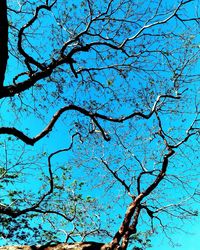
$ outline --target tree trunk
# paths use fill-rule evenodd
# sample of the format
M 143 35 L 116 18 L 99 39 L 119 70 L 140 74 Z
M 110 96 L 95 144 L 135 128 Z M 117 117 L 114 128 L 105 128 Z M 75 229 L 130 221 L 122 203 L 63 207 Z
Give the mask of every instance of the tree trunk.
M 100 243 L 96 242 L 84 242 L 82 243 L 63 243 L 51 244 L 47 244 L 43 246 L 26 246 L 28 245 L 20 246 L 8 246 L 0 247 L 0 250 L 110 250 L 109 244 Z
M 5 77 L 5 73 L 7 65 L 8 55 L 8 28 L 7 9 L 7 1 L 5 0 L 1 0 L 0 3 L 0 90 L 3 86 L 4 79 Z

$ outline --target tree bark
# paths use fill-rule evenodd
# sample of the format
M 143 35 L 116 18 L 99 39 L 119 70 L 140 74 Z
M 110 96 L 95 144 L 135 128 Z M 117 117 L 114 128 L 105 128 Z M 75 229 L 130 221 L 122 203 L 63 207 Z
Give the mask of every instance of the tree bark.
M 1 88 L 2 90 L 4 81 L 8 58 L 8 28 L 7 9 L 7 1 L 5 0 L 1 0 L 0 3 L 0 90 Z
M 47 244 L 43 246 L 26 246 L 28 245 L 20 246 L 8 246 L 0 247 L 0 250 L 110 250 L 109 244 L 107 244 L 96 242 L 82 242 L 80 243 L 64 243 L 52 244 Z

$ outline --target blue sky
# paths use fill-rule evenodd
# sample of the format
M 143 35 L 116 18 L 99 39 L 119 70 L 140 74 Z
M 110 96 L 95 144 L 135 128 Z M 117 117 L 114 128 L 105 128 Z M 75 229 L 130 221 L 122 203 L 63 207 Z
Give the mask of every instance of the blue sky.
M 61 101 L 47 94 L 45 88 L 43 89 L 38 86 L 38 89 L 28 90 L 26 94 L 17 96 L 10 100 L 1 103 L 1 111 L 2 117 L 1 122 L 2 126 L 8 125 L 13 126 L 13 124 L 18 128 L 29 133 L 30 136 L 35 136 L 46 126 L 55 112 L 63 106 L 72 102 L 87 108 L 91 107 L 95 109 L 95 102 L 101 103 L 100 112 L 116 117 L 122 114 L 127 115 L 137 108 L 145 109 L 146 114 L 148 109 L 144 107 L 140 97 L 145 95 L 149 96 L 150 107 L 157 94 L 164 90 L 168 91 L 173 84 L 170 82 L 171 74 L 167 69 L 165 73 L 159 72 L 158 77 L 156 74 L 149 77 L 147 82 L 147 74 L 136 70 L 135 74 L 131 72 L 127 74 L 126 79 L 112 71 L 94 74 L 94 79 L 99 81 L 107 87 L 109 83 L 117 95 L 113 95 L 111 91 L 107 90 L 102 92 L 98 90 L 98 86 L 93 85 L 86 81 L 81 82 L 80 78 L 75 79 L 73 74 L 69 75 L 69 67 L 63 67 L 58 75 L 58 83 L 54 80 L 50 88 L 47 82 L 47 88 L 55 94 L 58 89 L 61 80 L 63 80 L 63 87 L 61 95 Z M 104 195 L 116 195 L 116 197 L 123 197 L 123 188 L 118 185 L 109 188 L 109 184 L 106 180 L 111 181 L 112 179 L 105 170 L 102 165 L 94 158 L 104 156 L 111 164 L 114 169 L 118 164 L 125 165 L 129 168 L 137 163 L 135 159 L 119 159 L 129 155 L 129 151 L 124 153 L 124 148 L 120 146 L 115 133 L 119 133 L 123 132 L 123 141 L 144 163 L 146 158 L 150 159 L 146 167 L 153 168 L 153 161 L 149 155 L 156 153 L 164 148 L 157 140 L 152 142 L 152 138 L 148 138 L 155 124 L 154 118 L 146 122 L 137 120 L 134 120 L 129 123 L 125 123 L 125 131 L 123 127 L 111 125 L 107 123 L 102 123 L 108 131 L 113 137 L 113 146 L 109 149 L 108 143 L 103 141 L 98 131 L 87 139 L 88 132 L 87 128 L 92 126 L 88 118 L 78 117 L 76 112 L 70 111 L 57 122 L 55 127 L 48 137 L 37 143 L 34 148 L 27 146 L 27 158 L 34 156 L 39 152 L 47 152 L 48 155 L 55 150 L 68 147 L 71 141 L 70 137 L 78 129 L 75 124 L 82 125 L 81 131 L 85 140 L 83 148 L 80 139 L 76 138 L 73 151 L 66 154 L 60 155 L 56 158 L 54 168 L 56 174 L 58 170 L 58 164 L 62 163 L 71 166 L 78 165 L 79 161 L 83 161 L 80 167 L 77 167 L 72 170 L 73 177 L 82 181 L 88 176 L 96 187 L 99 182 L 104 182 L 108 191 L 104 193 L 97 187 L 94 189 L 90 187 L 89 193 L 106 201 L 107 197 Z M 174 231 L 169 235 L 173 239 L 175 243 L 183 245 L 176 249 L 185 250 L 195 250 L 200 249 L 200 244 L 198 240 L 200 237 L 199 217 L 192 223 L 187 223 L 181 227 L 186 233 Z M 163 125 L 164 129 L 169 130 L 169 134 L 177 135 L 176 130 L 170 132 L 170 126 L 181 127 L 180 133 L 184 135 L 187 123 L 183 122 L 180 124 L 178 119 L 184 118 L 191 122 L 193 116 L 188 114 L 174 115 L 175 118 L 168 119 L 169 114 L 161 116 L 165 122 Z M 44 36 L 47 30 L 46 23 L 55 21 L 52 16 L 43 16 L 42 19 L 45 24 L 42 26 L 34 26 L 36 33 L 45 32 L 35 44 L 42 47 L 42 51 L 46 50 L 45 43 L 49 42 L 54 43 Z M 174 249 L 167 238 L 163 234 L 159 234 L 152 237 L 152 250 L 165 250 Z M 76 59 L 79 64 L 77 68 L 83 63 L 88 67 L 95 66 L 96 53 L 94 51 L 88 54 L 80 54 Z M 9 61 L 6 82 L 10 83 L 12 77 L 20 71 L 21 67 L 11 55 Z M 45 156 L 38 165 L 38 169 L 29 175 L 36 177 L 40 172 L 48 173 L 45 169 L 46 159 Z M 120 212 L 123 218 L 125 200 L 116 205 L 117 209 L 115 211 Z M 177 69 L 181 59 L 178 55 L 181 49 L 174 52 L 174 64 L 177 64 Z M 169 50 L 177 46 L 167 43 L 160 43 L 160 47 L 164 48 L 168 46 Z M 36 99 L 32 104 L 29 99 L 32 93 L 36 94 Z M 194 102 L 184 104 L 185 111 L 190 107 L 194 106 Z M 158 60 L 158 57 L 154 55 L 149 57 L 149 63 L 154 60 Z M 115 59 L 108 57 L 105 63 L 113 63 Z M 42 54 L 42 58 L 52 51 L 50 45 L 45 54 Z M 121 224 L 121 218 L 116 219 L 116 228 Z M 190 91 L 194 91 L 198 86 L 199 82 L 195 85 L 192 85 Z M 37 193 L 39 187 L 39 183 L 31 190 Z M 154 49 L 157 44 L 148 45 L 148 49 Z M 191 9 L 187 9 L 189 16 L 194 7 L 190 4 Z M 135 42 L 136 50 L 140 51 L 139 43 Z M 83 187 L 85 197 L 88 187 Z M 103 214 L 101 219 L 105 220 L 107 214 Z M 164 26 L 163 30 L 166 31 L 171 28 Z M 145 68 L 149 64 L 142 60 Z M 140 138 L 145 138 L 143 143 L 140 142 Z M 131 181 L 131 177 L 129 175 L 126 180 Z M 182 171 L 186 171 L 186 166 L 183 166 Z M 151 95 L 148 88 L 154 91 Z M 90 170 L 94 177 L 90 178 Z M 124 169 L 120 174 L 127 173 Z M 147 8 L 144 3 L 141 8 Z M 175 40 L 174 43 L 178 43 L 181 41 Z M 20 148 L 24 146 L 19 142 Z M 124 102 L 119 99 L 124 97 Z M 36 114 L 35 107 L 39 110 Z M 170 196 L 174 191 L 169 191 Z M 39 84 L 45 84 L 42 80 Z M 8 143 L 12 152 L 12 146 Z M 4 148 L 0 154 L 4 154 Z M 191 152 L 189 148 L 185 152 Z M 164 84 L 167 79 L 168 85 Z M 135 170 L 136 175 L 137 174 L 139 170 Z M 119 100 L 120 105 L 116 106 Z M 79 10 L 74 11 L 79 14 Z M 58 18 L 60 13 L 56 13 Z M 154 82 L 158 83 L 158 88 Z M 23 111 L 21 107 L 26 107 Z M 146 129 L 141 129 L 144 125 Z M 131 144 L 133 141 L 135 148 Z M 155 157 L 157 163 L 159 159 Z M 29 179 L 30 184 L 33 179 Z M 17 187 L 22 187 L 18 183 Z M 172 221 L 176 224 L 177 220 Z M 79 29 L 83 27 L 80 24 Z M 112 26 L 109 31 L 112 32 Z M 125 58 L 121 57 L 119 61 Z M 157 63 L 154 68 L 157 69 Z M 86 87 L 88 83 L 90 88 Z M 70 26 L 74 22 L 70 22 Z M 172 21 L 171 25 L 175 25 Z M 164 65 L 162 69 L 166 69 Z M 130 98 L 131 102 L 127 102 Z M 112 109 L 116 107 L 116 111 Z M 180 165 L 184 165 L 183 161 Z M 108 155 L 112 153 L 111 157 Z
M 153 239 L 152 244 L 153 242 L 153 247 L 149 249 L 155 250 L 158 249 L 166 250 L 170 249 L 170 250 L 174 249 L 187 250 L 196 250 L 200 248 L 200 244 L 199 240 L 200 234 L 199 224 L 200 222 L 198 218 L 196 221 L 196 222 L 186 224 L 186 225 L 182 227 L 182 230 L 186 232 L 176 232 L 172 233 L 172 238 L 175 244 L 180 245 L 176 247 L 172 246 L 172 242 L 171 244 L 170 241 L 165 238 L 163 240 L 163 235 L 161 235 L 157 237 L 159 239 Z

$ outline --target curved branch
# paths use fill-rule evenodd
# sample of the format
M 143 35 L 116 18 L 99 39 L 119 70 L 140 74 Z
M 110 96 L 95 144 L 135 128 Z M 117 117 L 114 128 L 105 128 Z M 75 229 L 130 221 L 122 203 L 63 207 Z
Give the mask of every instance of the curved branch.
M 91 112 L 85 109 L 78 106 L 71 104 L 73 105 L 66 106 L 62 108 L 54 114 L 54 115 L 49 123 L 43 131 L 37 135 L 35 137 L 31 138 L 26 135 L 21 131 L 13 127 L 1 127 L 0 130 L 0 134 L 8 134 L 12 135 L 21 140 L 25 143 L 32 146 L 38 141 L 43 138 L 48 134 L 50 133 L 54 126 L 57 121 L 62 114 L 67 111 L 77 111 L 82 114 L 86 116 L 91 118 L 95 124 L 100 130 L 104 139 L 109 142 L 110 138 L 106 133 L 100 124 L 97 120 L 97 118 L 111 122 L 121 123 L 132 118 L 137 116 L 146 119 L 148 119 L 153 115 L 157 108 L 158 103 L 159 103 L 161 98 L 168 98 L 179 99 L 180 97 L 181 96 L 176 97 L 169 95 L 161 95 L 159 96 L 158 96 L 151 110 L 148 114 L 144 114 L 141 112 L 134 112 L 128 116 L 117 118 L 110 117 L 102 114 L 96 113 Z
M 141 185 L 141 177 L 146 174 L 150 174 L 151 175 L 156 171 L 158 170 L 152 170 L 150 171 L 145 171 L 140 173 L 137 179 L 137 191 L 139 195 L 141 192 L 140 183 Z
M 68 148 L 62 149 L 52 153 L 48 156 L 48 162 L 49 180 L 49 190 L 44 194 L 42 196 L 39 200 L 38 202 L 27 208 L 20 210 L 15 210 L 8 206 L 6 206 L 2 204 L 0 204 L 0 214 L 5 214 L 11 217 L 15 218 L 27 213 L 31 212 L 44 213 L 53 213 L 61 216 L 69 221 L 73 221 L 74 217 L 70 218 L 61 213 L 56 211 L 46 210 L 40 209 L 41 202 L 42 203 L 45 199 L 46 197 L 53 193 L 54 187 L 54 183 L 52 169 L 51 162 L 51 158 L 57 154 L 62 152 L 66 152 L 70 150 L 72 148 L 75 136 L 80 135 L 79 133 L 75 133 L 72 137 L 72 140 Z
M 30 68 L 30 63 L 35 65 L 36 66 L 40 69 L 43 70 L 44 68 L 44 66 L 28 54 L 25 51 L 22 47 L 23 36 L 24 34 L 24 30 L 29 27 L 37 20 L 39 12 L 44 9 L 50 11 L 53 6 L 56 2 L 58 0 L 56 0 L 50 5 L 41 5 L 37 7 L 34 15 L 20 30 L 18 36 L 18 49 L 21 55 L 22 54 L 24 56 L 25 60 L 25 62 L 27 66 L 31 73 L 32 73 L 31 66 Z

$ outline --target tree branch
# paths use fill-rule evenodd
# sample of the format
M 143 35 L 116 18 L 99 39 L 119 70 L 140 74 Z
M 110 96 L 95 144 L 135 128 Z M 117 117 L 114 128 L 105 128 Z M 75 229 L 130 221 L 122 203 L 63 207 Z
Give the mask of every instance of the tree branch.
M 119 177 L 116 171 L 113 171 L 109 166 L 107 162 L 101 158 L 102 163 L 104 164 L 107 169 L 108 169 L 115 179 L 121 183 L 124 187 L 126 191 L 130 194 L 130 185 L 127 185 L 126 182 Z
M 136 211 L 136 209 L 140 204 L 140 202 L 154 190 L 162 180 L 164 177 L 167 170 L 168 162 L 169 158 L 176 152 L 171 149 L 167 149 L 169 150 L 167 154 L 166 153 L 163 159 L 162 167 L 159 173 L 154 181 L 149 185 L 147 189 L 141 192 L 133 201 L 129 206 L 124 217 L 124 219 L 121 225 L 119 230 L 115 235 L 111 244 L 113 245 L 111 246 L 117 246 L 119 245 L 122 238 L 128 231 L 129 233 L 129 227 L 131 220 L 134 215 Z
M 23 37 L 24 33 L 24 30 L 32 25 L 37 19 L 40 11 L 44 9 L 50 11 L 53 6 L 56 2 L 57 0 L 50 5 L 47 5 L 48 3 L 47 1 L 46 5 L 42 5 L 41 5 L 37 7 L 34 16 L 24 25 L 23 25 L 19 32 L 18 37 L 18 49 L 21 55 L 22 54 L 24 56 L 26 65 L 32 75 L 32 70 L 30 64 L 34 64 L 36 66 L 40 69 L 43 70 L 44 68 L 44 66 L 28 54 L 25 51 L 22 46 Z
M 54 115 L 49 123 L 43 131 L 37 135 L 35 137 L 31 138 L 26 135 L 21 131 L 13 127 L 1 127 L 0 130 L 0 134 L 8 134 L 12 135 L 21 140 L 25 143 L 32 146 L 38 141 L 43 138 L 48 134 L 50 133 L 54 126 L 57 121 L 62 114 L 67 111 L 77 111 L 82 114 L 86 116 L 91 118 L 95 124 L 100 130 L 104 139 L 109 142 L 110 138 L 106 133 L 100 124 L 97 120 L 97 118 L 111 122 L 122 123 L 125 121 L 137 116 L 146 119 L 148 119 L 153 115 L 157 108 L 158 103 L 159 103 L 161 98 L 169 98 L 178 99 L 181 97 L 176 97 L 169 95 L 161 95 L 159 96 L 158 96 L 151 110 L 148 114 L 144 114 L 141 112 L 134 112 L 131 114 L 127 116 L 119 118 L 115 118 L 111 117 L 101 114 L 95 112 L 95 113 L 89 111 L 85 109 L 78 106 L 71 104 L 73 105 L 66 106 L 62 108 L 54 114 Z
M 2 204 L 0 204 L 0 214 L 5 214 L 11 217 L 15 218 L 27 213 L 31 212 L 44 213 L 49 213 L 53 214 L 53 213 L 63 217 L 64 218 L 69 221 L 73 221 L 74 217 L 70 218 L 63 214 L 57 211 L 48 210 L 42 209 L 40 207 L 41 203 L 46 199 L 46 197 L 52 194 L 54 190 L 54 182 L 52 169 L 51 162 L 51 158 L 60 153 L 69 151 L 72 148 L 75 136 L 80 135 L 79 133 L 75 133 L 72 137 L 72 140 L 68 148 L 62 149 L 52 153 L 48 156 L 48 161 L 49 181 L 49 189 L 46 193 L 41 196 L 38 202 L 27 208 L 20 210 L 16 209 L 12 209 L 10 206 L 6 206 Z

